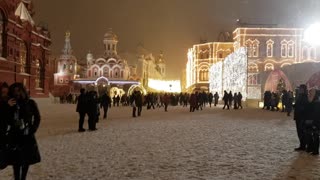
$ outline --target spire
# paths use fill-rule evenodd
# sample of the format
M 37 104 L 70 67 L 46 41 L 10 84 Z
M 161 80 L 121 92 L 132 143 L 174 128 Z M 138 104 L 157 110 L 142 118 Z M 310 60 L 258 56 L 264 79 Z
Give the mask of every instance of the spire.
M 64 56 L 65 55 L 71 55 L 72 53 L 71 41 L 70 39 L 71 35 L 70 31 L 67 31 L 65 37 L 65 43 L 63 51 Z
M 15 16 L 17 16 L 22 20 L 20 21 L 25 21 L 29 22 L 32 26 L 35 24 L 27 8 L 24 4 L 24 2 L 21 2 L 17 8 L 15 12 Z

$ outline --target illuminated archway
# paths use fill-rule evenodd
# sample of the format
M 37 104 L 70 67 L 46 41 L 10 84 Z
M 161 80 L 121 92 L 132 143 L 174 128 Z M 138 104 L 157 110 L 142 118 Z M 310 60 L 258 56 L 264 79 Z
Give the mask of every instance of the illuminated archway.
M 267 91 L 276 92 L 280 90 L 279 88 L 279 84 L 282 84 L 284 89 L 292 91 L 292 86 L 289 80 L 285 74 L 280 70 L 275 70 L 271 72 L 270 73 L 268 77 L 265 85 L 265 89 L 263 90 Z
M 121 98 L 125 93 L 125 91 L 124 90 L 117 87 L 113 87 L 111 88 L 109 94 L 110 92 L 110 97 L 112 98 L 119 95 Z
M 108 78 L 107 78 L 103 76 L 100 77 L 96 79 L 98 80 L 95 81 L 95 85 L 98 85 L 100 83 L 105 84 L 109 84 L 109 82 Z
M 136 90 L 140 91 L 142 94 L 146 95 L 147 93 L 147 92 L 143 86 L 139 85 L 132 85 L 129 89 L 127 93 L 128 97 L 129 96 Z

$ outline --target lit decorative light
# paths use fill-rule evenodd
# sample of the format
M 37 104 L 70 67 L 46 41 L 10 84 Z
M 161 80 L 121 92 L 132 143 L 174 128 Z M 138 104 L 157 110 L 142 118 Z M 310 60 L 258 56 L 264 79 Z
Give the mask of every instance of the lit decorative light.
M 317 23 L 312 25 L 307 29 L 305 30 L 304 37 L 304 41 L 312 45 L 316 46 L 320 46 L 320 23 Z
M 180 80 L 166 81 L 150 79 L 148 79 L 148 86 L 153 89 L 159 91 L 169 92 L 176 93 L 180 93 L 181 91 L 181 85 Z
M 223 81 L 222 83 L 223 76 L 222 78 L 223 70 L 223 63 L 224 62 L 220 61 L 218 62 L 212 66 L 211 66 L 210 70 L 210 74 L 209 83 L 210 92 L 214 93 L 217 92 L 221 95 L 223 92 Z
M 210 91 L 213 92 L 217 92 L 221 94 L 222 96 L 222 91 L 226 90 L 227 91 L 231 91 L 234 93 L 242 92 L 241 93 L 245 101 L 246 97 L 247 99 L 247 53 L 246 48 L 242 47 L 230 55 L 225 59 L 223 63 L 219 62 L 213 65 L 210 70 Z

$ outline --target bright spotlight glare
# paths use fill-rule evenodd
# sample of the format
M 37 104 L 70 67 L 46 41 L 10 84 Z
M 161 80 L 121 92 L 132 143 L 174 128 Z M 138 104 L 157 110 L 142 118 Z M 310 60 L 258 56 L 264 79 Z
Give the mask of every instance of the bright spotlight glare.
M 304 37 L 304 41 L 305 41 L 311 45 L 318 46 L 320 46 L 320 23 L 317 23 L 312 25 L 307 29 L 305 30 Z

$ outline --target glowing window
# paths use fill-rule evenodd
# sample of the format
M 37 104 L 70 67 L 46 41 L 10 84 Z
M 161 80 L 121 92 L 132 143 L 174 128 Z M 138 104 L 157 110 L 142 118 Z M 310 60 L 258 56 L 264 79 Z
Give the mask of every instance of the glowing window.
M 268 57 L 273 57 L 273 50 L 274 42 L 272 40 L 268 40 L 267 43 L 267 54 L 266 52 L 267 56 Z
M 290 41 L 288 45 L 288 51 L 287 49 L 288 53 L 288 57 L 292 57 L 290 58 L 294 57 L 295 51 L 294 42 L 292 41 Z
M 269 63 L 265 65 L 265 71 L 273 71 L 274 69 L 274 65 L 270 63 Z
M 281 43 L 281 57 L 285 58 L 288 57 L 288 42 L 285 40 L 284 39 Z

